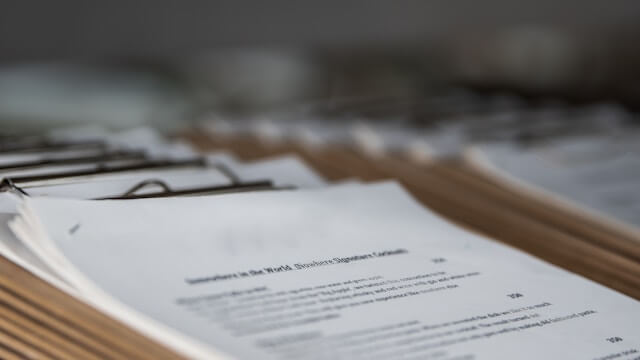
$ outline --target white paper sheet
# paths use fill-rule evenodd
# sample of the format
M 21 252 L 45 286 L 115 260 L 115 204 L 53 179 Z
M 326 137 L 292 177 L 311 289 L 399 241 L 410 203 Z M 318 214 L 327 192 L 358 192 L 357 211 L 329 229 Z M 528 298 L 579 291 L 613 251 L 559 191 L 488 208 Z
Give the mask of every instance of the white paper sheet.
M 25 189 L 30 195 L 63 197 L 86 199 L 121 195 L 139 181 L 158 178 L 166 182 L 176 191 L 185 187 L 208 186 L 229 184 L 229 179 L 225 177 L 216 168 L 183 168 L 108 174 L 90 177 L 83 182 L 78 179 L 60 184 L 42 186 L 26 187 Z M 207 154 L 207 160 L 213 165 L 221 163 L 239 176 L 242 181 L 270 179 L 278 185 L 292 185 L 297 188 L 303 188 L 322 185 L 324 181 L 296 158 L 290 157 L 274 158 L 262 161 L 256 161 L 249 164 L 236 161 L 231 155 L 224 153 Z M 15 215 L 22 200 L 17 194 L 6 192 L 0 194 L 0 218 L 0 239 L 0 254 L 8 258 L 29 271 L 59 287 L 55 280 L 50 282 L 51 277 L 56 277 L 55 273 L 41 262 L 32 250 L 14 236 L 9 230 L 7 221 Z
M 508 181 L 510 177 L 529 184 L 572 202 L 579 207 L 586 207 L 617 220 L 634 226 L 640 230 L 640 193 L 636 190 L 640 189 L 640 147 L 633 133 L 624 136 L 612 137 L 579 137 L 528 148 L 520 148 L 506 144 L 483 145 L 476 148 L 472 159 L 488 170 L 497 170 L 497 173 L 507 175 L 504 179 Z
M 243 181 L 266 179 L 272 180 L 276 186 L 288 186 L 292 185 L 299 188 L 315 188 L 325 186 L 326 182 L 321 176 L 316 173 L 301 160 L 297 156 L 291 155 L 285 155 L 244 163 L 237 162 L 230 166 L 233 170 Z
M 271 359 L 309 358 L 416 359 L 636 359 L 640 350 L 640 304 L 634 300 L 521 253 L 464 231 L 423 209 L 395 184 L 363 185 L 352 184 L 317 190 L 223 195 L 209 198 L 95 202 L 38 198 L 28 200 L 20 222 L 14 223 L 14 228 L 27 227 L 30 238 L 23 239 L 47 256 L 51 265 L 65 271 L 65 277 L 87 293 L 96 293 L 88 279 L 123 303 L 153 319 L 233 357 Z M 188 354 L 190 350 L 171 343 Z

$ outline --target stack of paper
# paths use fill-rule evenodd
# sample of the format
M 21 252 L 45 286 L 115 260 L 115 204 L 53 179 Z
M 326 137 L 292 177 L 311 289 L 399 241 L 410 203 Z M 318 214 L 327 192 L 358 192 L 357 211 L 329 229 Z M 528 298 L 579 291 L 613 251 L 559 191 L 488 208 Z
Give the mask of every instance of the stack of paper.
M 19 315 L 0 323 L 2 354 L 48 358 L 123 358 L 400 359 L 634 359 L 640 357 L 640 303 L 634 299 L 456 225 L 423 206 L 394 181 L 364 183 L 354 180 L 329 184 L 296 157 L 280 157 L 245 163 L 226 153 L 203 155 L 170 149 L 174 146 L 159 139 L 127 150 L 143 152 L 144 157 L 134 164 L 114 165 L 100 163 L 95 169 L 50 170 L 50 163 L 30 175 L 4 175 L 5 230 L 0 234 L 2 255 L 45 282 L 20 285 L 15 280 L 25 275 L 4 274 L 0 294 L 4 299 L 23 298 L 24 304 L 2 300 L 3 314 L 18 308 Z M 302 151 L 301 155 L 315 164 L 344 169 L 345 158 L 318 157 Z M 111 135 L 97 137 L 105 151 L 125 151 Z M 375 178 L 377 166 L 368 172 L 353 158 L 352 168 L 362 167 L 362 178 Z M 414 193 L 406 169 L 393 168 Z M 0 155 L 25 151 L 7 146 Z M 17 330 L 36 329 L 36 334 Z M 87 329 L 84 335 L 73 329 Z

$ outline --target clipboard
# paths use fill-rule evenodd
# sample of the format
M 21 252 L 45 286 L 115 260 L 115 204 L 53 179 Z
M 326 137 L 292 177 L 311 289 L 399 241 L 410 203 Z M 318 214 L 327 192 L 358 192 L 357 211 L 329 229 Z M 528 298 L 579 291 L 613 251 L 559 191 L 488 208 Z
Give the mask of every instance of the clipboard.
M 519 200 L 496 185 L 476 177 L 455 159 L 417 164 L 396 154 L 373 157 L 345 146 L 311 147 L 295 143 L 271 143 L 251 136 L 225 137 L 208 136 L 195 132 L 183 136 L 202 150 L 229 150 L 245 160 L 252 160 L 284 153 L 296 153 L 321 174 L 332 180 L 355 178 L 367 181 L 395 178 L 401 182 L 419 201 L 461 226 L 488 236 L 634 297 L 640 300 L 640 265 L 633 259 L 634 253 L 625 256 L 613 247 L 602 246 L 595 241 L 596 234 L 591 238 L 539 216 L 532 216 L 528 208 L 519 206 Z M 0 316 L 0 331 L 11 336 L 0 339 L 0 356 L 26 356 L 33 353 L 44 357 L 141 359 L 145 358 L 172 359 L 181 357 L 161 344 L 154 342 L 83 303 L 56 289 L 4 258 L 0 258 L 0 273 L 9 275 L 0 276 Z M 163 196 L 181 196 L 166 185 Z M 137 189 L 133 188 L 125 196 L 135 196 Z M 163 186 L 151 179 L 150 186 Z M 141 183 L 136 186 L 144 187 L 149 185 Z

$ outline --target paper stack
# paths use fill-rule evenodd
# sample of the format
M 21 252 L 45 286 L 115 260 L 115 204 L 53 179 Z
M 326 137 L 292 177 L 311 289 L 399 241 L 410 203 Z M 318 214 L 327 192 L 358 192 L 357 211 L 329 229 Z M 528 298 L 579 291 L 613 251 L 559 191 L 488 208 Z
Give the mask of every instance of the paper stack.
M 0 296 L 0 358 L 36 358 L 353 359 L 634 359 L 640 357 L 640 310 L 637 265 L 525 214 L 498 207 L 480 196 L 498 196 L 487 188 L 478 196 L 459 184 L 466 179 L 461 171 L 435 162 L 429 170 L 381 155 L 373 160 L 346 148 L 305 149 L 293 144 L 268 145 L 254 139 L 190 135 L 191 144 L 218 151 L 200 154 L 184 144 L 170 142 L 147 129 L 120 133 L 76 131 L 35 138 L 3 138 L 0 150 L 0 175 L 3 179 Z

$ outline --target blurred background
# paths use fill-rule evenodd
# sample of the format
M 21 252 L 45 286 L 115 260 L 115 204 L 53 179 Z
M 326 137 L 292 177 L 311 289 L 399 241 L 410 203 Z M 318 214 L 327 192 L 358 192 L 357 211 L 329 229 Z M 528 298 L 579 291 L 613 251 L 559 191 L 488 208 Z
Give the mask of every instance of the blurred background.
M 553 117 L 579 106 L 594 105 L 612 117 L 632 115 L 640 106 L 640 3 L 636 1 L 434 1 L 369 1 L 311 2 L 287 1 L 148 1 L 115 3 L 3 1 L 0 13 L 0 120 L 4 130 L 39 129 L 52 126 L 97 123 L 116 128 L 149 123 L 169 130 L 213 112 L 239 114 L 291 110 L 302 105 L 324 115 L 354 115 L 425 123 L 466 115 L 533 109 L 551 111 Z M 561 115 L 563 123 L 577 116 Z
M 111 129 L 149 126 L 171 134 L 195 126 L 219 132 L 247 132 L 274 139 L 282 136 L 354 144 L 370 152 L 391 148 L 406 150 L 415 157 L 456 154 L 478 147 L 491 163 L 513 175 L 640 226 L 640 199 L 636 190 L 640 184 L 640 120 L 640 1 L 553 0 L 425 1 L 338 1 L 308 2 L 275 0 L 271 1 L 204 1 L 68 2 L 2 1 L 0 9 L 0 133 L 46 132 L 55 127 L 94 126 Z

